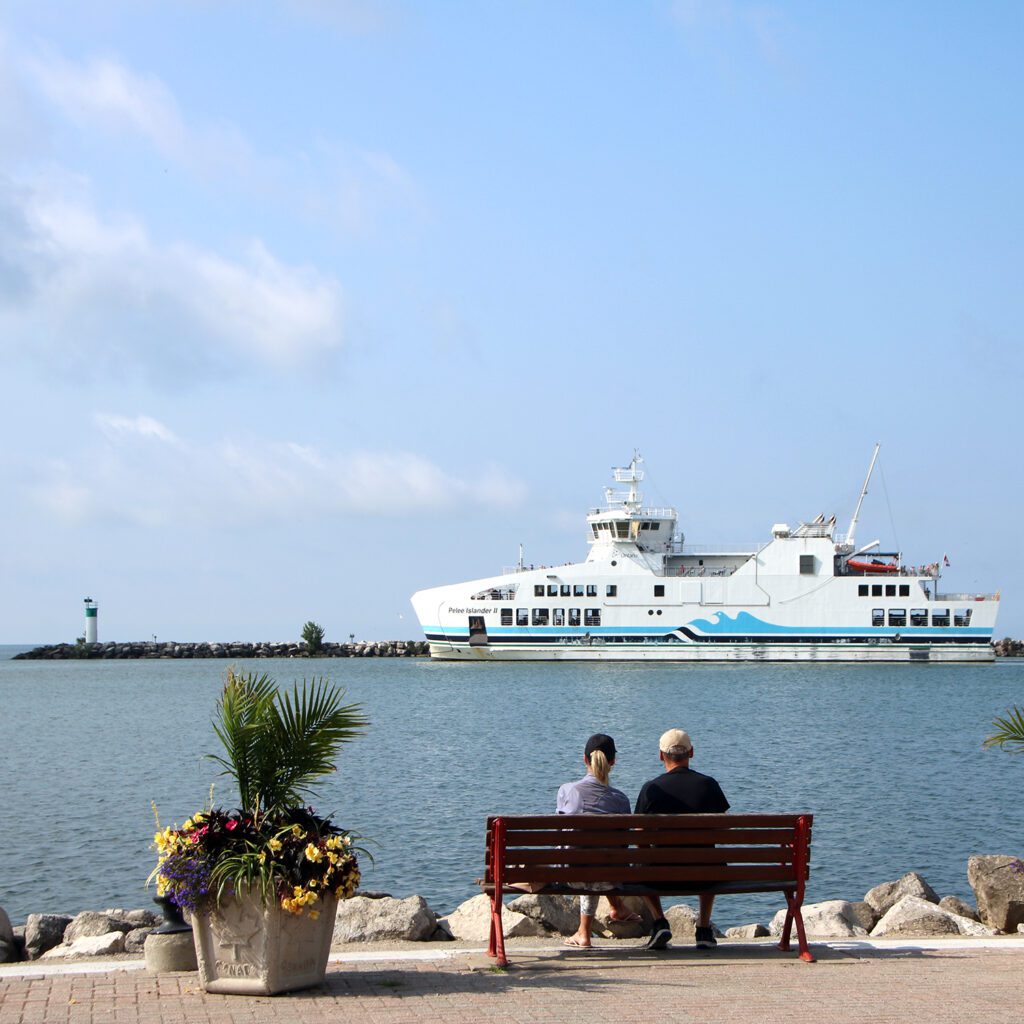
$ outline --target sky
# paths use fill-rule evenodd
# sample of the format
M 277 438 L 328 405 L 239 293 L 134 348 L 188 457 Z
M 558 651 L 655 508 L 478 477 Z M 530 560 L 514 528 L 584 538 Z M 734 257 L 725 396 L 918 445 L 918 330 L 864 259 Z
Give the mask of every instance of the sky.
M 409 598 L 416 589 L 492 575 L 517 561 L 557 564 L 586 557 L 585 515 L 636 448 L 645 456 L 647 501 L 676 506 L 689 543 L 764 542 L 773 523 L 851 515 L 876 441 L 883 447 L 857 532 L 917 564 L 949 557 L 943 589 L 1003 593 L 997 636 L 1024 636 L 1024 556 L 1009 535 L 1020 519 L 1024 210 L 1021 200 L 1024 7 L 1017 3 L 749 3 L 738 0 L 403 2 L 399 0 L 93 0 L 89 3 L 1 0 L 0 38 L 0 643 L 70 642 L 83 631 L 82 598 L 98 601 L 100 640 L 292 640 L 314 618 L 331 640 L 419 638 Z

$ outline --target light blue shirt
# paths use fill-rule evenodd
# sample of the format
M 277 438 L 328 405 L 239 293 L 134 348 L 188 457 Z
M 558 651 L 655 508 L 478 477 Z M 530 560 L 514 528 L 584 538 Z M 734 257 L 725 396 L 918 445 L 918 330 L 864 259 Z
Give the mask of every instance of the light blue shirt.
M 589 773 L 580 780 L 563 784 L 558 790 L 556 806 L 556 812 L 562 814 L 601 813 L 612 813 L 627 814 L 631 813 L 630 801 L 623 792 L 610 786 L 604 785 Z

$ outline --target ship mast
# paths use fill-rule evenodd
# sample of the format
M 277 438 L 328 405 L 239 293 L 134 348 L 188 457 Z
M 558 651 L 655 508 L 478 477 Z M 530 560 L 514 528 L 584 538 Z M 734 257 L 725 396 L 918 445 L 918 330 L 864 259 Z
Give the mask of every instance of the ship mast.
M 880 443 L 876 443 L 873 454 L 860 496 L 857 503 L 846 537 L 846 543 L 852 547 L 855 545 L 855 531 L 863 501 L 868 492 L 868 487 L 880 448 Z

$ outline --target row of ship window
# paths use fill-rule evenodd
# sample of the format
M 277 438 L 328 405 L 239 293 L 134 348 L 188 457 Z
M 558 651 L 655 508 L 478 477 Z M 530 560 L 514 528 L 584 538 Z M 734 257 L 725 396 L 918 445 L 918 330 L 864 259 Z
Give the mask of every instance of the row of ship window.
M 545 584 L 535 584 L 534 589 L 534 597 L 555 597 L 559 596 L 594 597 L 598 596 L 598 587 L 594 584 L 581 585 L 577 584 L 571 586 L 567 584 L 548 584 L 545 591 Z M 655 584 L 653 588 L 654 597 L 665 597 L 665 584 Z M 605 588 L 605 597 L 617 597 L 617 585 L 609 584 Z
M 603 532 L 609 532 L 618 539 L 627 539 L 631 536 L 630 521 L 618 521 L 616 522 L 601 522 L 592 524 L 592 531 L 596 538 Z M 660 530 L 660 522 L 654 522 L 642 521 L 637 526 L 637 531 L 655 531 Z
M 601 626 L 601 610 L 597 608 L 589 608 L 585 609 L 573 608 L 568 609 L 568 616 L 566 620 L 566 610 L 561 608 L 550 609 L 544 608 L 532 608 L 532 622 L 531 624 L 531 609 L 519 608 L 515 610 L 514 624 L 518 626 L 549 626 L 580 626 L 582 614 L 582 626 Z M 513 626 L 513 609 L 501 609 L 501 626 Z
M 905 627 L 908 623 L 907 609 L 893 608 L 888 609 L 876 608 L 872 610 L 872 626 L 881 627 L 886 625 L 886 618 L 890 627 Z M 909 626 L 924 627 L 929 625 L 929 613 L 927 609 L 910 609 Z M 949 627 L 950 623 L 950 609 L 932 609 L 931 626 Z M 958 627 L 970 626 L 972 608 L 955 609 L 953 616 L 953 624 Z
M 898 585 L 898 596 L 897 593 L 897 585 L 893 584 L 888 584 L 884 585 L 884 595 L 883 593 L 883 584 L 874 584 L 870 585 L 864 584 L 859 584 L 858 589 L 858 596 L 882 596 L 893 597 L 895 596 L 906 597 L 910 596 L 910 586 L 906 584 Z

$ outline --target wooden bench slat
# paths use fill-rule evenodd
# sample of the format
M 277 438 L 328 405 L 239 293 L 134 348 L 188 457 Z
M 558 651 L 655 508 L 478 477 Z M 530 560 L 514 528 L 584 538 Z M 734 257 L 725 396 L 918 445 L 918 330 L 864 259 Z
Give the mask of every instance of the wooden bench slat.
M 672 865 L 655 867 L 620 865 L 610 868 L 606 866 L 576 866 L 564 868 L 507 865 L 502 875 L 507 882 L 590 881 L 632 882 L 725 880 L 772 881 L 795 880 L 795 869 L 791 866 L 734 866 L 728 865 L 686 866 Z M 611 870 L 615 878 L 608 878 Z
M 632 848 L 568 848 L 517 850 L 506 857 L 506 862 L 537 866 L 609 865 L 632 864 L 638 861 L 657 864 L 699 864 L 756 863 L 791 864 L 793 859 L 792 851 L 784 847 L 736 847 L 660 847 L 643 848 L 640 852 Z
M 637 827 L 655 829 L 666 826 L 666 819 L 674 820 L 676 828 L 734 828 L 794 828 L 800 816 L 810 820 L 811 815 L 787 814 L 717 814 L 661 815 L 606 814 L 564 815 L 532 815 L 492 816 L 488 818 L 488 828 L 500 816 L 508 832 L 520 829 L 556 829 L 566 827 L 567 820 L 586 819 L 588 828 L 594 829 Z
M 720 844 L 739 845 L 790 844 L 793 840 L 793 830 L 780 828 L 760 830 L 740 829 L 708 829 L 694 830 L 667 827 L 661 830 L 643 829 L 644 840 L 649 839 L 643 846 L 662 845 L 675 845 L 679 846 Z M 586 831 L 567 828 L 559 830 L 540 831 L 534 830 L 506 832 L 506 849 L 510 850 L 526 847 L 638 845 L 638 828 L 627 829 Z

